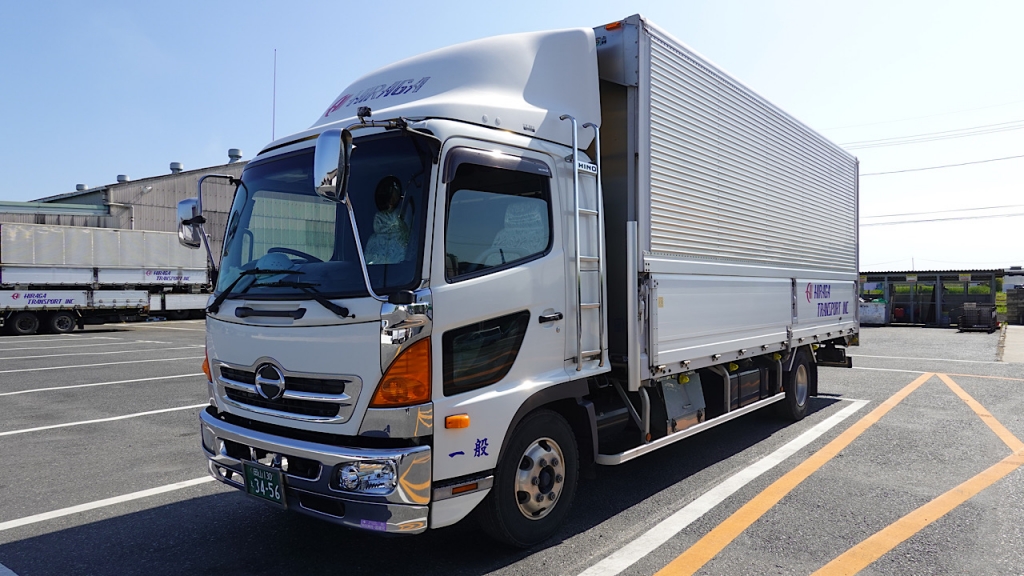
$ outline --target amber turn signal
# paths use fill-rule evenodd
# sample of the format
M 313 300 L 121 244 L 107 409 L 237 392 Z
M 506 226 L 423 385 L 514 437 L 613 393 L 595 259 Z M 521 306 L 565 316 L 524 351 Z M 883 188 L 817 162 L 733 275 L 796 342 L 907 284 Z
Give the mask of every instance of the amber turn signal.
M 204 361 L 202 364 L 202 371 L 206 376 L 208 381 L 212 382 L 212 377 L 208 357 L 208 355 L 204 355 Z
M 445 429 L 455 429 L 468 428 L 470 425 L 470 418 L 468 414 L 459 414 L 445 417 Z
M 415 343 L 401 353 L 386 371 L 370 403 L 370 407 L 379 408 L 399 407 L 420 404 L 430 401 L 431 383 L 430 339 L 426 338 Z

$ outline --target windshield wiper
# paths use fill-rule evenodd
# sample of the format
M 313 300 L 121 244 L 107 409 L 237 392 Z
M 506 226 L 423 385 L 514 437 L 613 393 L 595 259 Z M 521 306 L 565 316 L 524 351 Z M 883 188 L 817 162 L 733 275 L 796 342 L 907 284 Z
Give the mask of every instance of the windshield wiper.
M 264 287 L 289 287 L 301 290 L 316 301 L 325 308 L 342 318 L 355 317 L 354 314 L 350 316 L 349 309 L 343 306 L 338 305 L 330 301 L 315 289 L 318 283 L 287 281 L 283 280 L 266 283 L 254 283 L 255 286 Z
M 263 274 L 268 275 L 274 275 L 283 274 L 287 275 L 296 274 L 296 275 L 305 273 L 300 271 L 280 270 L 270 270 L 254 268 L 253 269 L 242 271 L 236 279 L 227 286 L 225 290 L 221 292 L 207 308 L 207 312 L 212 313 L 218 312 L 220 306 L 227 298 L 231 294 L 231 290 L 238 284 L 241 279 L 247 276 L 259 275 Z M 239 292 L 243 293 L 254 286 L 255 281 Z

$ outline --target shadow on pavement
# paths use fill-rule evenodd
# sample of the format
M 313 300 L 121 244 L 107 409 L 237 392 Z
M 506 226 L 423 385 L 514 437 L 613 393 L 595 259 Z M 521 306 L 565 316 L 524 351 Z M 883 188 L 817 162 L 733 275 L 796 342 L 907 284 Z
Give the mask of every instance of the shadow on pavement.
M 349 530 L 263 505 L 240 493 L 232 492 L 200 497 L 0 545 L 0 562 L 20 576 L 59 574 L 217 574 L 414 574 L 483 574 L 506 567 L 594 527 L 705 468 L 725 460 L 784 429 L 788 425 L 769 408 L 722 425 L 641 458 L 616 467 L 598 467 L 596 479 L 581 480 L 570 519 L 554 539 L 532 550 L 514 550 L 497 545 L 482 534 L 471 518 L 457 525 L 416 536 L 386 537 Z M 840 401 L 821 397 L 812 400 L 810 414 L 822 410 Z

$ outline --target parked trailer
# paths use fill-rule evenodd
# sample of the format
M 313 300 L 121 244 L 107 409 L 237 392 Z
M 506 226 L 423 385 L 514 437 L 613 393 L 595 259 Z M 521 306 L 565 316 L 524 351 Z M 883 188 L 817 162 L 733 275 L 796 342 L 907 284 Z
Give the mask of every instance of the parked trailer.
M 207 299 L 208 275 L 205 258 L 180 246 L 173 233 L 5 223 L 0 225 L 0 324 L 9 332 L 19 335 L 31 334 L 41 329 L 56 333 L 69 333 L 77 326 L 144 316 L 159 302 L 159 308 L 179 317 L 204 308 Z
M 202 442 L 212 477 L 269 503 L 356 529 L 411 534 L 456 523 L 475 510 L 488 534 L 519 547 L 551 537 L 569 513 L 581 467 L 624 462 L 773 403 L 788 419 L 801 419 L 818 389 L 817 365 L 848 365 L 845 348 L 857 339 L 857 160 L 638 15 L 597 28 L 498 36 L 430 52 L 375 71 L 347 87 L 310 129 L 272 143 L 245 167 L 231 208 L 217 286 L 207 319 L 207 374 L 212 405 L 201 413 Z M 201 182 L 198 198 L 179 203 L 180 240 L 197 249 L 205 241 Z

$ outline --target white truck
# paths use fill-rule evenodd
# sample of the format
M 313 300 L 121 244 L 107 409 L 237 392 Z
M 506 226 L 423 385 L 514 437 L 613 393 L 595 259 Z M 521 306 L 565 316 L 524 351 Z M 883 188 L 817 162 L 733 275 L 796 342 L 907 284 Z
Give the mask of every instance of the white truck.
M 551 536 L 569 512 L 581 469 L 624 462 L 774 403 L 793 420 L 803 417 L 817 389 L 817 365 L 846 365 L 845 347 L 857 338 L 857 160 L 638 15 L 605 26 L 493 37 L 426 53 L 375 71 L 351 83 L 308 130 L 273 142 L 248 164 L 236 185 L 216 289 L 207 314 L 206 363 L 210 406 L 201 413 L 201 441 L 212 476 L 260 500 L 352 528 L 411 534 L 449 525 L 475 513 L 488 533 L 514 546 L 530 546 Z M 201 182 L 198 198 L 179 203 L 180 241 L 198 249 L 204 240 Z
M 114 321 L 160 311 L 176 316 L 202 310 L 209 300 L 207 258 L 179 246 L 175 233 L 12 223 L 0 224 L 0 325 L 14 335 L 30 335 L 41 329 L 51 333 L 70 333 L 78 326 Z

